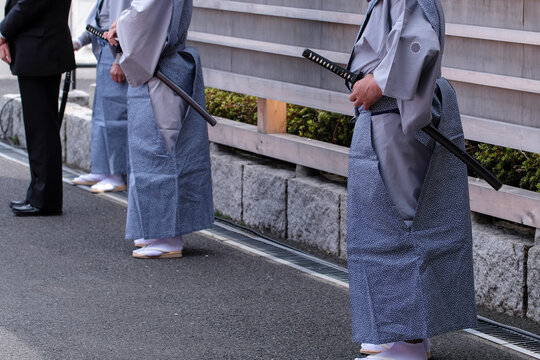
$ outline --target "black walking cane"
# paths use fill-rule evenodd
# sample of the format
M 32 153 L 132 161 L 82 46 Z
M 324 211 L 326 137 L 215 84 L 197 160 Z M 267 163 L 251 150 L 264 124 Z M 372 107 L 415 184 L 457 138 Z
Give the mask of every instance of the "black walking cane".
M 421 129 L 424 130 L 423 131 L 439 143 L 473 170 L 496 190 L 499 190 L 503 185 L 489 170 L 484 167 L 475 159 L 456 145 L 431 124 Z M 362 79 L 362 74 L 356 74 L 344 68 L 316 53 L 309 49 L 305 49 L 302 56 L 314 62 L 353 84 Z
M 64 115 L 67 102 L 68 98 L 69 90 L 71 83 L 71 71 L 67 71 L 65 75 L 61 101 L 59 110 L 58 119 L 59 129 L 61 127 Z

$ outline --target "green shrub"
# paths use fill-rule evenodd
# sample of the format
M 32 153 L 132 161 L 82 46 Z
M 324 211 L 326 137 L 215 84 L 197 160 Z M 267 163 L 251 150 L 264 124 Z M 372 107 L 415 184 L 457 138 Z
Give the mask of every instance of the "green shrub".
M 318 140 L 344 146 L 350 146 L 352 137 L 354 125 L 349 123 L 351 116 L 333 113 L 289 104 L 287 111 L 287 133 L 304 137 Z
M 467 151 L 496 176 L 505 184 L 533 191 L 540 192 L 540 154 L 529 153 L 519 150 L 475 142 L 467 142 Z
M 206 106 L 209 113 L 215 116 L 222 117 L 233 120 L 254 125 L 257 123 L 257 97 L 224 91 L 212 88 L 206 88 Z

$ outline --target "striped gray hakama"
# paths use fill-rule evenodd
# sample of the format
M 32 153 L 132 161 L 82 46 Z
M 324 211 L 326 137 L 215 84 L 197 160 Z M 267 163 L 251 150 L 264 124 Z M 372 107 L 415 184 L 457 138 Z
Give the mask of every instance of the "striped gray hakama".
M 99 51 L 96 76 L 96 89 L 93 108 L 91 135 L 91 169 L 93 174 L 126 174 L 127 132 L 127 94 L 128 86 L 127 82 L 118 83 L 113 81 L 110 74 L 110 70 L 114 59 L 112 54 L 108 46 L 103 46 Z

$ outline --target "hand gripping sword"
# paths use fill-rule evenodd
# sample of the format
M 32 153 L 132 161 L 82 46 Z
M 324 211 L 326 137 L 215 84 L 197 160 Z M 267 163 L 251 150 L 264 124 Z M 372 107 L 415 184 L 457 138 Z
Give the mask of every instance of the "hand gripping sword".
M 159 79 L 169 87 L 173 91 L 181 97 L 195 110 L 212 126 L 216 126 L 217 121 L 187 93 L 177 85 L 161 71 L 157 68 L 155 76 Z M 102 31 L 90 25 L 86 25 L 86 30 L 98 37 L 104 40 L 108 40 L 104 36 Z M 121 52 L 121 48 L 119 42 L 116 48 L 117 52 Z
M 431 124 L 421 129 L 429 136 L 439 143 L 473 170 L 496 190 L 499 190 L 503 185 L 489 170 L 484 167 L 475 159 L 456 145 Z M 342 67 L 309 49 L 305 49 L 302 56 L 314 62 L 353 84 L 362 79 L 364 75 L 354 73 Z

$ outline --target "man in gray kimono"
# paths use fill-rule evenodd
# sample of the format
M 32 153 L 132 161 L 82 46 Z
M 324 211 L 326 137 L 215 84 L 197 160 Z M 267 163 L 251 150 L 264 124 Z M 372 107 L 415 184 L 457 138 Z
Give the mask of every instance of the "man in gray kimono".
M 364 73 L 365 77 L 354 85 L 350 97 L 357 111 L 355 129 L 350 151 L 348 186 L 348 253 L 352 322 L 354 340 L 362 344 L 362 353 L 385 353 L 368 358 L 417 359 L 426 359 L 429 351 L 429 337 L 446 332 L 474 326 L 476 321 L 472 266 L 472 241 L 466 167 L 459 160 L 422 133 L 421 128 L 432 122 L 447 136 L 463 148 L 464 140 L 455 93 L 447 81 L 441 77 L 441 60 L 444 44 L 444 18 L 440 0 L 371 0 L 349 63 L 351 71 Z
M 78 50 L 82 47 L 91 43 L 93 52 L 97 59 L 96 80 L 96 88 L 93 108 L 91 138 L 91 173 L 79 176 L 71 181 L 75 184 L 84 185 L 91 185 L 91 192 L 112 192 L 126 190 L 124 177 L 126 173 L 127 125 L 127 91 L 128 85 L 122 70 L 118 63 L 120 57 L 112 47 L 105 41 L 98 38 L 85 30 L 77 39 L 73 40 L 74 50 Z M 118 18 L 122 11 L 129 7 L 131 0 L 98 0 L 88 15 L 86 23 L 103 30 L 108 30 L 111 20 Z
M 214 221 L 207 123 L 197 112 L 188 107 L 184 100 L 153 75 L 158 68 L 203 107 L 205 102 L 202 70 L 197 50 L 185 45 L 192 9 L 192 0 L 133 0 L 130 6 L 106 35 L 112 45 L 116 44 L 115 37 L 120 41 L 123 52 L 120 63 L 129 84 L 128 95 L 128 115 L 129 189 L 126 238 L 135 239 L 135 246 L 144 246 L 133 252 L 133 256 L 139 258 L 160 258 L 181 257 L 183 246 L 182 235 L 211 227 Z

